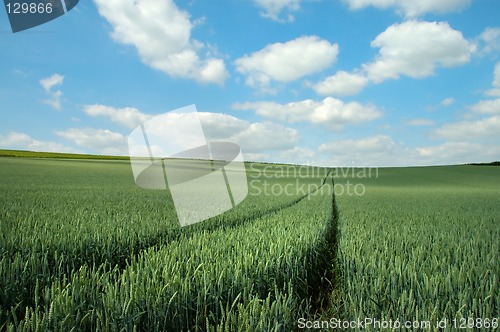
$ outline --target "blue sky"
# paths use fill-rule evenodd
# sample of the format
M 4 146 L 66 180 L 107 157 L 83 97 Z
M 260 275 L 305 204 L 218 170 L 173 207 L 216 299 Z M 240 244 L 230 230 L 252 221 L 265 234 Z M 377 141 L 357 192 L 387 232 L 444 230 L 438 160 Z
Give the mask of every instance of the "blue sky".
M 223 0 L 219 1 L 123 0 L 82 1 L 66 15 L 36 28 L 12 34 L 5 10 L 0 10 L 0 148 L 127 155 L 127 135 L 136 127 L 153 116 L 195 103 L 209 139 L 235 142 L 241 146 L 245 159 L 305 164 L 377 166 L 432 165 L 500 160 L 500 3 L 496 0 Z

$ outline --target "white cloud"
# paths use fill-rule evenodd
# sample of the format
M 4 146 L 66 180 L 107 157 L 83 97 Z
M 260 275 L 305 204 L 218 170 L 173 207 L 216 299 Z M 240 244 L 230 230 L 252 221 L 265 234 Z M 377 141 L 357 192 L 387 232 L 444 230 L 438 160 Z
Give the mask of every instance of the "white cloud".
M 422 160 L 437 161 L 442 164 L 481 162 L 488 162 L 500 159 L 500 147 L 497 145 L 500 140 L 500 99 L 482 100 L 468 107 L 470 111 L 466 116 L 479 115 L 486 115 L 486 117 L 474 120 L 470 120 L 448 123 L 436 129 L 432 132 L 432 137 L 446 140 L 446 142 L 436 146 L 426 147 L 421 147 L 417 149 L 419 156 Z
M 412 20 L 390 26 L 372 41 L 371 46 L 380 48 L 378 56 L 373 62 L 363 65 L 364 70 L 371 81 L 378 83 L 388 79 L 397 79 L 402 75 L 414 78 L 421 78 L 433 75 L 437 66 L 448 67 L 458 66 L 469 62 L 475 47 L 465 39 L 460 31 L 454 30 L 445 22 L 428 22 Z
M 248 156 L 255 157 L 269 155 L 269 151 L 273 151 L 274 156 L 279 151 L 287 150 L 295 147 L 300 138 L 299 132 L 295 129 L 287 127 L 283 125 L 270 122 L 251 122 L 237 118 L 228 114 L 204 112 L 197 112 L 197 118 L 201 123 L 205 139 L 201 138 L 198 145 L 203 145 L 205 141 L 212 142 L 230 142 L 238 144 L 243 152 L 243 156 L 247 160 Z M 162 115 L 164 127 L 161 131 L 168 131 L 170 140 L 168 143 L 173 145 L 173 150 L 178 152 L 184 149 L 191 148 L 194 141 L 198 141 L 193 136 L 192 122 L 178 121 L 179 113 L 170 112 Z M 157 154 L 168 155 L 172 153 L 165 153 L 165 147 L 161 147 L 152 143 L 151 149 L 158 151 Z M 85 140 L 90 139 L 90 135 L 85 135 Z M 77 137 L 80 137 L 81 132 L 77 132 Z M 182 145 L 188 142 L 188 146 Z M 171 129 L 170 126 L 176 126 Z M 119 135 L 116 139 L 120 139 Z
M 42 101 L 57 110 L 61 110 L 61 103 L 62 91 L 60 90 L 52 91 L 53 87 L 62 85 L 64 81 L 64 76 L 56 73 L 51 76 L 44 78 L 40 80 L 40 84 L 46 92 L 50 97 L 49 99 Z
M 493 83 L 492 83 L 494 87 L 499 87 L 500 89 L 500 62 L 499 62 L 495 65 L 494 74 L 494 79 Z
M 64 81 L 64 76 L 60 75 L 56 73 L 49 77 L 40 80 L 40 83 L 46 92 L 49 93 L 54 86 L 62 85 Z
M 328 97 L 321 101 L 306 100 L 284 104 L 280 104 L 275 102 L 254 102 L 238 103 L 233 105 L 233 109 L 244 110 L 253 110 L 258 114 L 267 118 L 277 119 L 293 123 L 298 122 L 308 122 L 319 125 L 325 125 L 335 130 L 341 130 L 345 124 L 354 124 L 371 121 L 380 117 L 382 114 L 375 105 L 366 105 L 355 102 L 344 103 L 343 101 L 330 97 Z
M 313 88 L 317 93 L 322 95 L 341 96 L 347 96 L 354 95 L 360 92 L 368 83 L 368 79 L 361 73 L 349 73 L 345 71 L 338 71 L 335 75 L 327 77 L 322 81 L 314 85 Z
M 440 102 L 440 105 L 446 107 L 451 106 L 455 102 L 454 98 L 448 97 L 450 98 L 446 98 Z
M 244 131 L 240 132 L 230 138 L 235 142 L 238 143 L 247 151 L 254 152 L 270 150 L 284 150 L 292 148 L 296 145 L 300 137 L 299 132 L 295 129 L 283 126 L 284 125 L 267 122 L 261 123 L 259 122 L 250 124 Z
M 51 141 L 43 141 L 35 139 L 26 134 L 17 132 L 11 132 L 5 136 L 0 134 L 0 145 L 2 148 L 9 149 L 24 150 L 42 152 L 58 152 L 75 153 L 82 152 L 69 147 L 68 147 L 60 143 Z
M 244 152 L 244 157 L 245 161 L 252 161 L 257 162 L 255 161 L 270 162 L 272 159 L 272 155 L 269 153 L 258 153 L 248 152 Z
M 479 52 L 482 56 L 492 52 L 500 52 L 500 27 L 489 27 L 484 30 L 479 36 L 478 41 Z
M 449 97 L 440 101 L 438 104 L 432 105 L 427 106 L 427 110 L 430 111 L 435 111 L 443 107 L 449 107 L 455 103 L 456 102 L 454 98 L 450 97 Z
M 443 165 L 458 164 L 476 162 L 488 162 L 500 159 L 500 147 L 494 143 L 475 143 L 464 141 L 453 141 L 431 146 L 409 147 L 403 143 L 394 141 L 391 137 L 384 135 L 376 135 L 370 137 L 329 142 L 321 145 L 318 149 L 317 157 L 322 159 L 320 164 L 324 165 L 339 166 L 376 166 L 380 167 L 389 166 L 406 166 L 413 165 L 417 166 L 432 165 Z
M 298 130 L 270 122 L 257 122 L 253 123 L 225 114 L 217 113 L 199 112 L 198 114 L 208 141 L 227 141 L 239 144 L 244 154 L 247 152 L 252 153 L 260 153 L 270 150 L 286 150 L 294 147 L 300 137 Z
M 473 121 L 463 121 L 446 124 L 434 131 L 434 135 L 437 137 L 453 141 L 474 141 L 478 140 L 489 141 L 500 141 L 500 115 L 496 115 L 491 117 L 481 119 Z
M 43 100 L 43 103 L 47 104 L 53 108 L 57 110 L 60 110 L 61 108 L 61 103 L 62 91 L 59 90 L 51 93 L 51 98 L 49 99 Z
M 500 97 L 500 88 L 492 88 L 494 89 L 490 89 L 485 92 L 485 96 L 486 95 L 490 97 Z
M 470 4 L 472 0 L 441 0 L 437 1 L 433 0 L 343 0 L 352 10 L 356 10 L 371 6 L 382 9 L 395 8 L 397 12 L 407 17 L 414 17 L 421 16 L 428 13 L 434 13 L 441 14 L 458 11 L 464 8 Z
M 194 25 L 189 19 L 189 14 L 179 9 L 172 0 L 94 0 L 100 13 L 111 25 L 113 29 L 112 34 L 113 39 L 121 43 L 134 46 L 143 62 L 151 67 L 164 72 L 171 76 L 192 79 L 204 83 L 213 83 L 222 84 L 228 76 L 223 60 L 215 57 L 208 57 L 202 60 L 198 54 L 205 45 L 191 38 L 191 31 Z
M 281 152 L 278 157 L 279 157 L 277 161 L 287 162 L 287 163 L 307 165 L 313 163 L 317 156 L 316 152 L 310 149 L 301 147 L 294 147 L 294 148 L 287 150 Z
M 500 62 L 499 62 L 495 65 L 494 74 L 494 79 L 492 83 L 493 88 L 488 90 L 487 90 L 485 94 L 492 97 L 500 97 Z
M 296 80 L 305 76 L 328 68 L 335 61 L 338 54 L 338 45 L 331 43 L 316 36 L 303 36 L 287 42 L 271 44 L 260 50 L 249 55 L 245 55 L 235 61 L 238 72 L 247 76 L 246 82 L 249 86 L 269 91 L 270 85 L 272 81 L 285 82 L 290 82 Z
M 318 94 L 339 96 L 354 95 L 360 92 L 369 83 L 380 83 L 389 79 L 397 79 L 404 75 L 413 78 L 422 78 L 434 75 L 436 69 L 440 67 L 452 67 L 467 64 L 478 47 L 475 44 L 466 40 L 460 31 L 452 29 L 447 22 L 431 22 L 411 20 L 398 24 L 393 24 L 380 34 L 371 42 L 371 46 L 379 49 L 378 54 L 373 61 L 361 65 L 362 69 L 356 69 L 351 73 L 340 71 L 320 82 L 315 84 L 309 84 Z
M 391 137 L 384 135 L 378 135 L 359 139 L 353 139 L 334 141 L 322 144 L 318 148 L 318 152 L 325 161 L 321 163 L 333 166 L 384 166 L 389 164 L 393 165 L 398 164 L 397 158 L 402 155 L 397 152 L 400 147 L 395 143 Z
M 484 144 L 472 143 L 464 141 L 460 141 L 458 142 L 446 142 L 442 144 L 434 146 L 420 147 L 416 148 L 417 157 L 422 165 L 441 165 L 460 164 L 478 162 L 489 162 L 497 160 L 500 158 L 500 148 L 495 144 Z
M 339 154 L 348 154 L 354 151 L 357 153 L 367 153 L 365 152 L 373 153 L 388 152 L 392 151 L 395 144 L 393 140 L 389 136 L 383 135 L 378 135 L 358 140 L 344 140 L 321 144 L 318 149 L 321 152 L 327 152 Z
M 317 153 L 309 148 L 299 147 L 296 146 L 291 148 L 278 151 L 274 151 L 266 153 L 254 152 L 245 153 L 244 156 L 246 161 L 259 161 L 275 163 L 285 163 L 297 165 L 316 165 Z
M 473 113 L 482 114 L 496 114 L 500 115 L 500 99 L 493 99 L 491 100 L 484 100 L 480 101 L 475 104 L 471 105 L 469 108 Z
M 440 145 L 428 147 L 423 147 L 415 148 L 421 157 L 432 157 L 443 156 L 447 158 L 459 156 L 465 156 L 475 149 L 481 148 L 478 144 L 462 142 L 448 142 Z
M 80 146 L 93 153 L 97 153 L 109 155 L 127 155 L 128 151 L 127 146 L 127 138 L 122 134 L 103 129 L 83 128 L 84 129 L 76 128 L 71 128 L 63 131 L 56 131 L 55 133 L 59 136 L 70 141 L 79 146 Z
M 256 5 L 264 10 L 261 14 L 262 17 L 268 18 L 278 22 L 286 22 L 284 21 L 292 22 L 294 21 L 294 17 L 291 13 L 299 10 L 301 0 L 254 0 Z M 281 13 L 287 9 L 289 13 L 286 19 L 280 18 Z
M 86 105 L 84 108 L 84 112 L 88 115 L 95 117 L 101 116 L 108 117 L 112 121 L 120 124 L 132 129 L 138 126 L 142 123 L 152 118 L 152 116 L 142 113 L 136 108 L 129 107 L 121 108 L 116 108 L 108 106 L 96 104 L 91 105 Z
M 408 125 L 413 126 L 430 126 L 434 124 L 434 121 L 429 119 L 420 118 L 418 119 L 412 119 L 408 121 L 407 122 Z
M 222 140 L 228 140 L 235 135 L 245 130 L 250 124 L 248 121 L 242 120 L 233 116 L 227 114 L 219 113 L 201 112 L 197 112 L 198 116 L 202 124 L 204 133 L 208 141 L 215 140 L 213 141 Z

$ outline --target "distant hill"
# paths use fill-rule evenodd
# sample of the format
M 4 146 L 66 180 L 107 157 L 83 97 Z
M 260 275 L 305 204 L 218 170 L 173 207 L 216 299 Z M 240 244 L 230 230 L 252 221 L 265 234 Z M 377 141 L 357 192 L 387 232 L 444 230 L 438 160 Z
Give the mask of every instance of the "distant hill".
M 12 150 L 0 149 L 0 157 L 14 157 L 37 158 L 48 158 L 71 159 L 87 159 L 110 160 L 128 160 L 131 159 L 127 156 L 110 156 L 102 155 L 80 154 L 65 153 L 51 152 L 40 152 L 20 150 Z
M 37 158 L 46 158 L 69 159 L 83 159 L 106 160 L 130 160 L 130 156 L 113 156 L 103 155 L 81 154 L 66 153 L 52 152 L 41 152 L 22 150 L 18 150 L 0 149 L 0 157 L 14 157 Z M 500 161 L 495 161 L 487 163 L 469 163 L 464 165 L 491 166 L 500 166 Z M 261 162 L 252 162 L 258 164 L 283 165 L 279 163 L 267 162 L 259 161 Z M 252 161 L 245 161 L 246 164 Z

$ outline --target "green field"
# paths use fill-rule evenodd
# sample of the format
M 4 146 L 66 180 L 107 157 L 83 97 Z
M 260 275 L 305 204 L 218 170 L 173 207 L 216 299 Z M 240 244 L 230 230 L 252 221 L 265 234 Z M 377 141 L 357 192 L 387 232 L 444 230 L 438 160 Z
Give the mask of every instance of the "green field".
M 379 170 L 378 177 L 360 178 L 351 175 L 337 179 L 336 183 L 360 182 L 365 185 L 366 193 L 362 196 L 337 195 L 337 203 L 340 214 L 339 232 L 340 237 L 337 267 L 339 274 L 339 288 L 332 306 L 332 312 L 348 319 L 369 318 L 388 321 L 431 322 L 433 332 L 436 321 L 448 320 L 446 332 L 460 330 L 465 318 L 469 324 L 471 319 L 485 322 L 499 317 L 500 309 L 499 281 L 500 271 L 500 168 L 484 166 L 443 166 L 438 167 L 387 168 Z M 365 330 L 378 331 L 371 324 Z M 449 322 L 454 319 L 457 323 L 456 328 Z
M 32 158 L 39 158 L 62 159 L 69 159 L 102 160 L 128 160 L 131 159 L 127 156 L 112 156 L 100 155 L 80 154 L 68 153 L 46 152 L 39 152 L 20 150 L 10 150 L 0 149 L 0 157 L 9 157 Z
M 48 330 L 93 329 L 116 330 L 137 328 L 141 330 L 201 330 L 226 327 L 232 330 L 247 324 L 249 330 L 259 327 L 265 330 L 293 324 L 292 318 L 303 312 L 312 311 L 319 293 L 317 285 L 328 266 L 329 244 L 332 237 L 333 190 L 318 190 L 332 185 L 325 172 L 308 171 L 309 177 L 294 178 L 296 166 L 281 167 L 265 164 L 248 166 L 249 194 L 244 202 L 226 213 L 205 222 L 183 228 L 179 227 L 169 192 L 165 190 L 145 190 L 135 186 L 129 162 L 112 160 L 73 160 L 0 158 L 1 190 L 0 230 L 1 238 L 0 284 L 2 309 L 0 326 L 23 330 L 36 330 L 36 325 Z M 266 184 L 287 186 L 289 195 L 275 195 L 264 190 Z M 261 320 L 255 321 L 253 314 L 244 315 L 247 310 L 263 312 Z M 310 195 L 299 188 L 317 191 L 318 195 Z
M 321 324 L 334 317 L 349 320 L 372 318 L 382 320 L 434 321 L 449 318 L 497 319 L 500 309 L 499 280 L 500 168 L 479 166 L 365 169 L 331 169 L 300 166 L 247 163 L 249 194 L 245 201 L 232 210 L 204 222 L 183 228 L 179 226 L 168 190 L 147 190 L 136 187 L 128 160 L 67 159 L 72 155 L 63 155 L 58 160 L 48 156 L 30 155 L 15 159 L 12 153 L 0 160 L 0 330 L 37 331 L 101 330 L 108 331 L 290 331 L 299 329 L 298 318 Z

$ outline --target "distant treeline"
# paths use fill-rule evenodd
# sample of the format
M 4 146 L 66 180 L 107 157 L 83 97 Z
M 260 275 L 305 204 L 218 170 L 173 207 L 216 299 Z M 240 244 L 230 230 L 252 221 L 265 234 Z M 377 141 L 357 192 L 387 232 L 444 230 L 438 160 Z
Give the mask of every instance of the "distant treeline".
M 470 163 L 466 165 L 472 165 L 489 166 L 500 166 L 500 161 L 492 161 L 494 162 L 486 163 Z
M 49 152 L 40 152 L 20 150 L 8 150 L 0 149 L 0 157 L 15 157 L 38 158 L 49 158 L 72 159 L 88 159 L 111 160 L 129 160 L 129 156 L 112 156 L 102 155 L 80 154 L 67 153 Z

